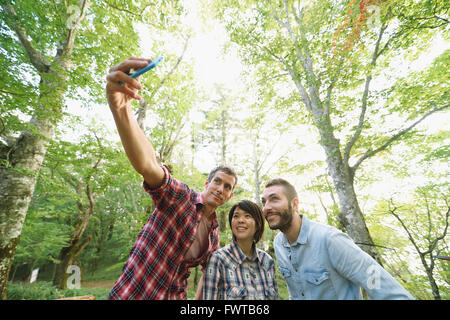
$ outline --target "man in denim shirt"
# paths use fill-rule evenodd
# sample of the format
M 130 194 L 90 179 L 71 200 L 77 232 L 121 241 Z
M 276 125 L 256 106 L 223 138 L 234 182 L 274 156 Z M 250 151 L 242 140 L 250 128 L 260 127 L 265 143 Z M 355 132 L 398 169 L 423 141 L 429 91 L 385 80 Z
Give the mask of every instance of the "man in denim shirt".
M 274 240 L 275 253 L 280 270 L 288 286 L 290 299 L 362 299 L 361 287 L 365 290 L 371 299 L 414 299 L 401 285 L 370 256 L 362 250 L 345 234 L 333 227 L 312 221 L 301 215 L 295 214 L 298 210 L 299 200 L 294 187 L 284 179 L 272 179 L 266 185 L 262 196 L 263 212 L 270 228 L 282 230 Z

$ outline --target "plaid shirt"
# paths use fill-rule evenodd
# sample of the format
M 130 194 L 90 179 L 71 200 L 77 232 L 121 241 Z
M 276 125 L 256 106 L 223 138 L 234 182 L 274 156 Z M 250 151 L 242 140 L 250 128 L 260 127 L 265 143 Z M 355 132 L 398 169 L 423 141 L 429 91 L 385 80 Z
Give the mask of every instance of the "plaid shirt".
M 232 243 L 213 253 L 210 257 L 206 270 L 202 292 L 203 299 L 208 300 L 275 300 L 279 298 L 276 277 L 274 261 L 270 255 L 260 249 L 256 249 L 256 253 L 252 260 L 244 254 L 235 241 Z
M 151 195 L 156 207 L 155 211 L 150 216 L 146 224 L 139 234 L 137 240 L 133 246 L 128 260 L 123 268 L 123 272 L 109 294 L 109 299 L 145 299 L 149 300 L 176 299 L 187 299 L 187 279 L 190 274 L 189 268 L 201 264 L 204 268 L 209 255 L 219 248 L 219 234 L 217 216 L 214 215 L 212 226 L 209 236 L 209 245 L 207 250 L 195 260 L 185 261 L 184 257 L 194 239 L 203 211 L 199 209 L 203 207 L 201 195 L 173 177 L 168 173 L 167 169 L 163 167 L 165 175 L 162 186 L 156 189 L 150 189 L 144 180 L 144 188 Z

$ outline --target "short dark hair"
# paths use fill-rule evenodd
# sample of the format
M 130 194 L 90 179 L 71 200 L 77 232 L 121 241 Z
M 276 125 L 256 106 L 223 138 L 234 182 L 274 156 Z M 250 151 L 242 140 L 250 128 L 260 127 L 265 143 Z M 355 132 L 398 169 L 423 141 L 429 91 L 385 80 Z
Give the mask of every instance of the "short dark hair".
M 264 220 L 263 213 L 260 207 L 255 203 L 249 200 L 241 200 L 232 207 L 229 212 L 228 217 L 230 226 L 231 228 L 231 223 L 234 213 L 235 209 L 238 207 L 252 216 L 255 221 L 255 228 L 256 230 L 254 236 L 254 240 L 256 244 L 262 237 L 264 230 Z M 234 234 L 233 237 L 234 239 Z
M 284 193 L 286 196 L 289 202 L 291 202 L 294 198 L 298 197 L 298 195 L 295 189 L 295 187 L 286 180 L 281 178 L 270 179 L 265 185 L 265 188 L 278 185 L 283 187 Z
M 225 173 L 234 177 L 235 179 L 235 183 L 233 186 L 233 190 L 236 185 L 238 181 L 238 177 L 236 172 L 234 168 L 228 165 L 220 165 L 215 168 L 210 172 L 208 177 L 208 181 L 211 182 L 215 175 L 218 171 L 221 171 Z

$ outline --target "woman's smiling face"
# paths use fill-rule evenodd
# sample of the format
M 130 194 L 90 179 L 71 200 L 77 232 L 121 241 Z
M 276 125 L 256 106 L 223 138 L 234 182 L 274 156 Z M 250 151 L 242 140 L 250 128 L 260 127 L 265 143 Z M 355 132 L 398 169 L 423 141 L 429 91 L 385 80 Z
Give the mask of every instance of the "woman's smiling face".
M 238 241 L 245 240 L 253 240 L 256 230 L 256 223 L 254 219 L 251 214 L 245 211 L 238 207 L 236 207 L 233 214 L 231 222 L 231 226 L 233 234 Z

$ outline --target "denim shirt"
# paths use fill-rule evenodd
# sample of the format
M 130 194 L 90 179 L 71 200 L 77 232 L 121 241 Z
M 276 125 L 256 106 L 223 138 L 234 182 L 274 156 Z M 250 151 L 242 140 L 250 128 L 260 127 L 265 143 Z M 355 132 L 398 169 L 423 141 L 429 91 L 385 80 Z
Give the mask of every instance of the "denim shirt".
M 296 241 L 291 246 L 282 231 L 274 238 L 274 246 L 279 268 L 288 286 L 289 298 L 297 300 L 310 299 L 362 299 L 361 287 L 364 288 L 370 298 L 379 300 L 390 299 L 414 299 L 399 283 L 370 256 L 358 247 L 349 236 L 333 227 L 312 221 L 303 216 L 300 233 Z

